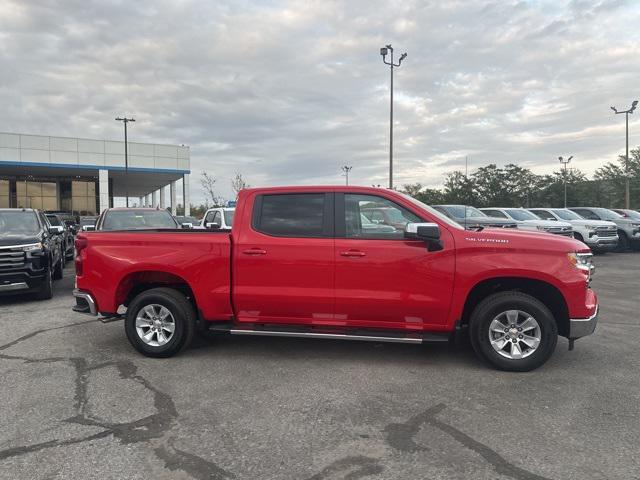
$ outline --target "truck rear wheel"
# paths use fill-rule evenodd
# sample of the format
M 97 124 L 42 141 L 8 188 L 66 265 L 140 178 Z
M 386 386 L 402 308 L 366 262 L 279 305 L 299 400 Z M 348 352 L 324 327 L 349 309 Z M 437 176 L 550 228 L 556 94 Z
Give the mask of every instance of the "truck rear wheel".
M 135 297 L 128 307 L 125 322 L 125 329 L 127 337 L 134 348 L 144 355 L 151 357 L 169 357 L 174 355 L 190 344 L 193 337 L 195 326 L 195 313 L 193 307 L 183 294 L 173 289 L 161 287 L 145 291 Z
M 552 314 L 546 306 L 536 298 L 521 292 L 499 292 L 488 297 L 478 304 L 470 318 L 470 337 L 473 348 L 478 355 L 497 369 L 509 371 L 529 371 L 539 367 L 547 361 L 555 349 L 558 335 L 556 322 Z

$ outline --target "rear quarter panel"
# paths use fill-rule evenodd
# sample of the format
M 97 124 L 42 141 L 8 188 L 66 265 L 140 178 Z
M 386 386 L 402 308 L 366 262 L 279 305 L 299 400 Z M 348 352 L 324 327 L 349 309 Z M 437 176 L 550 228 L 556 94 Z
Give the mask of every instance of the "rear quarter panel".
M 88 246 L 81 251 L 83 266 L 83 275 L 77 277 L 77 287 L 92 294 L 97 302 L 99 312 L 114 313 L 123 300 L 120 286 L 127 282 L 128 277 L 139 272 L 159 272 L 172 274 L 183 280 L 192 290 L 198 307 L 206 319 L 228 320 L 233 316 L 230 299 L 230 238 L 228 233 L 215 232 L 177 231 L 175 232 L 89 232 L 82 235 L 88 239 Z

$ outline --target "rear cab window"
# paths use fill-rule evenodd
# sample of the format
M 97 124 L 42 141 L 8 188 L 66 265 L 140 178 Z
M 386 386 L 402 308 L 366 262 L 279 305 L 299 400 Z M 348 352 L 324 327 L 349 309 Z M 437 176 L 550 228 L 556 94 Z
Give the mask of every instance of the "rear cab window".
M 252 226 L 254 230 L 267 235 L 281 237 L 321 238 L 333 236 L 333 195 L 324 192 L 312 193 L 290 193 L 257 195 L 253 210 Z

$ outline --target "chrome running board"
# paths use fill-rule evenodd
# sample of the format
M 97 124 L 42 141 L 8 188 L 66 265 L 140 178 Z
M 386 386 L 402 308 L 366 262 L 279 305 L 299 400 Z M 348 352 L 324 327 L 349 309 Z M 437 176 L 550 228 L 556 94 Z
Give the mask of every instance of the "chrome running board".
M 243 329 L 217 329 L 214 327 L 210 331 L 235 335 L 288 337 L 345 340 L 396 343 L 419 344 L 435 341 L 449 341 L 446 336 L 423 334 L 417 334 L 411 337 L 405 336 L 364 335 L 333 333 L 300 332 L 294 331 L 261 330 Z

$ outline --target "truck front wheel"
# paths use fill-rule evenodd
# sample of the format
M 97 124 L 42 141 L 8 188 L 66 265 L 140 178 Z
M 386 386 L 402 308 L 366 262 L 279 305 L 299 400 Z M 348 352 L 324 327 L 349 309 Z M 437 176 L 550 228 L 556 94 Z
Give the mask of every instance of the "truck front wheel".
M 524 293 L 512 291 L 493 294 L 478 304 L 470 317 L 470 339 L 475 352 L 483 359 L 500 370 L 515 371 L 530 371 L 544 364 L 552 354 L 556 347 L 558 334 L 555 319 L 547 307 L 537 299 Z
M 144 355 L 151 357 L 169 357 L 179 352 L 191 343 L 195 327 L 195 313 L 192 305 L 183 294 L 173 289 L 164 287 L 147 290 L 135 297 L 128 307 L 125 322 L 125 329 L 127 337 L 134 348 Z

